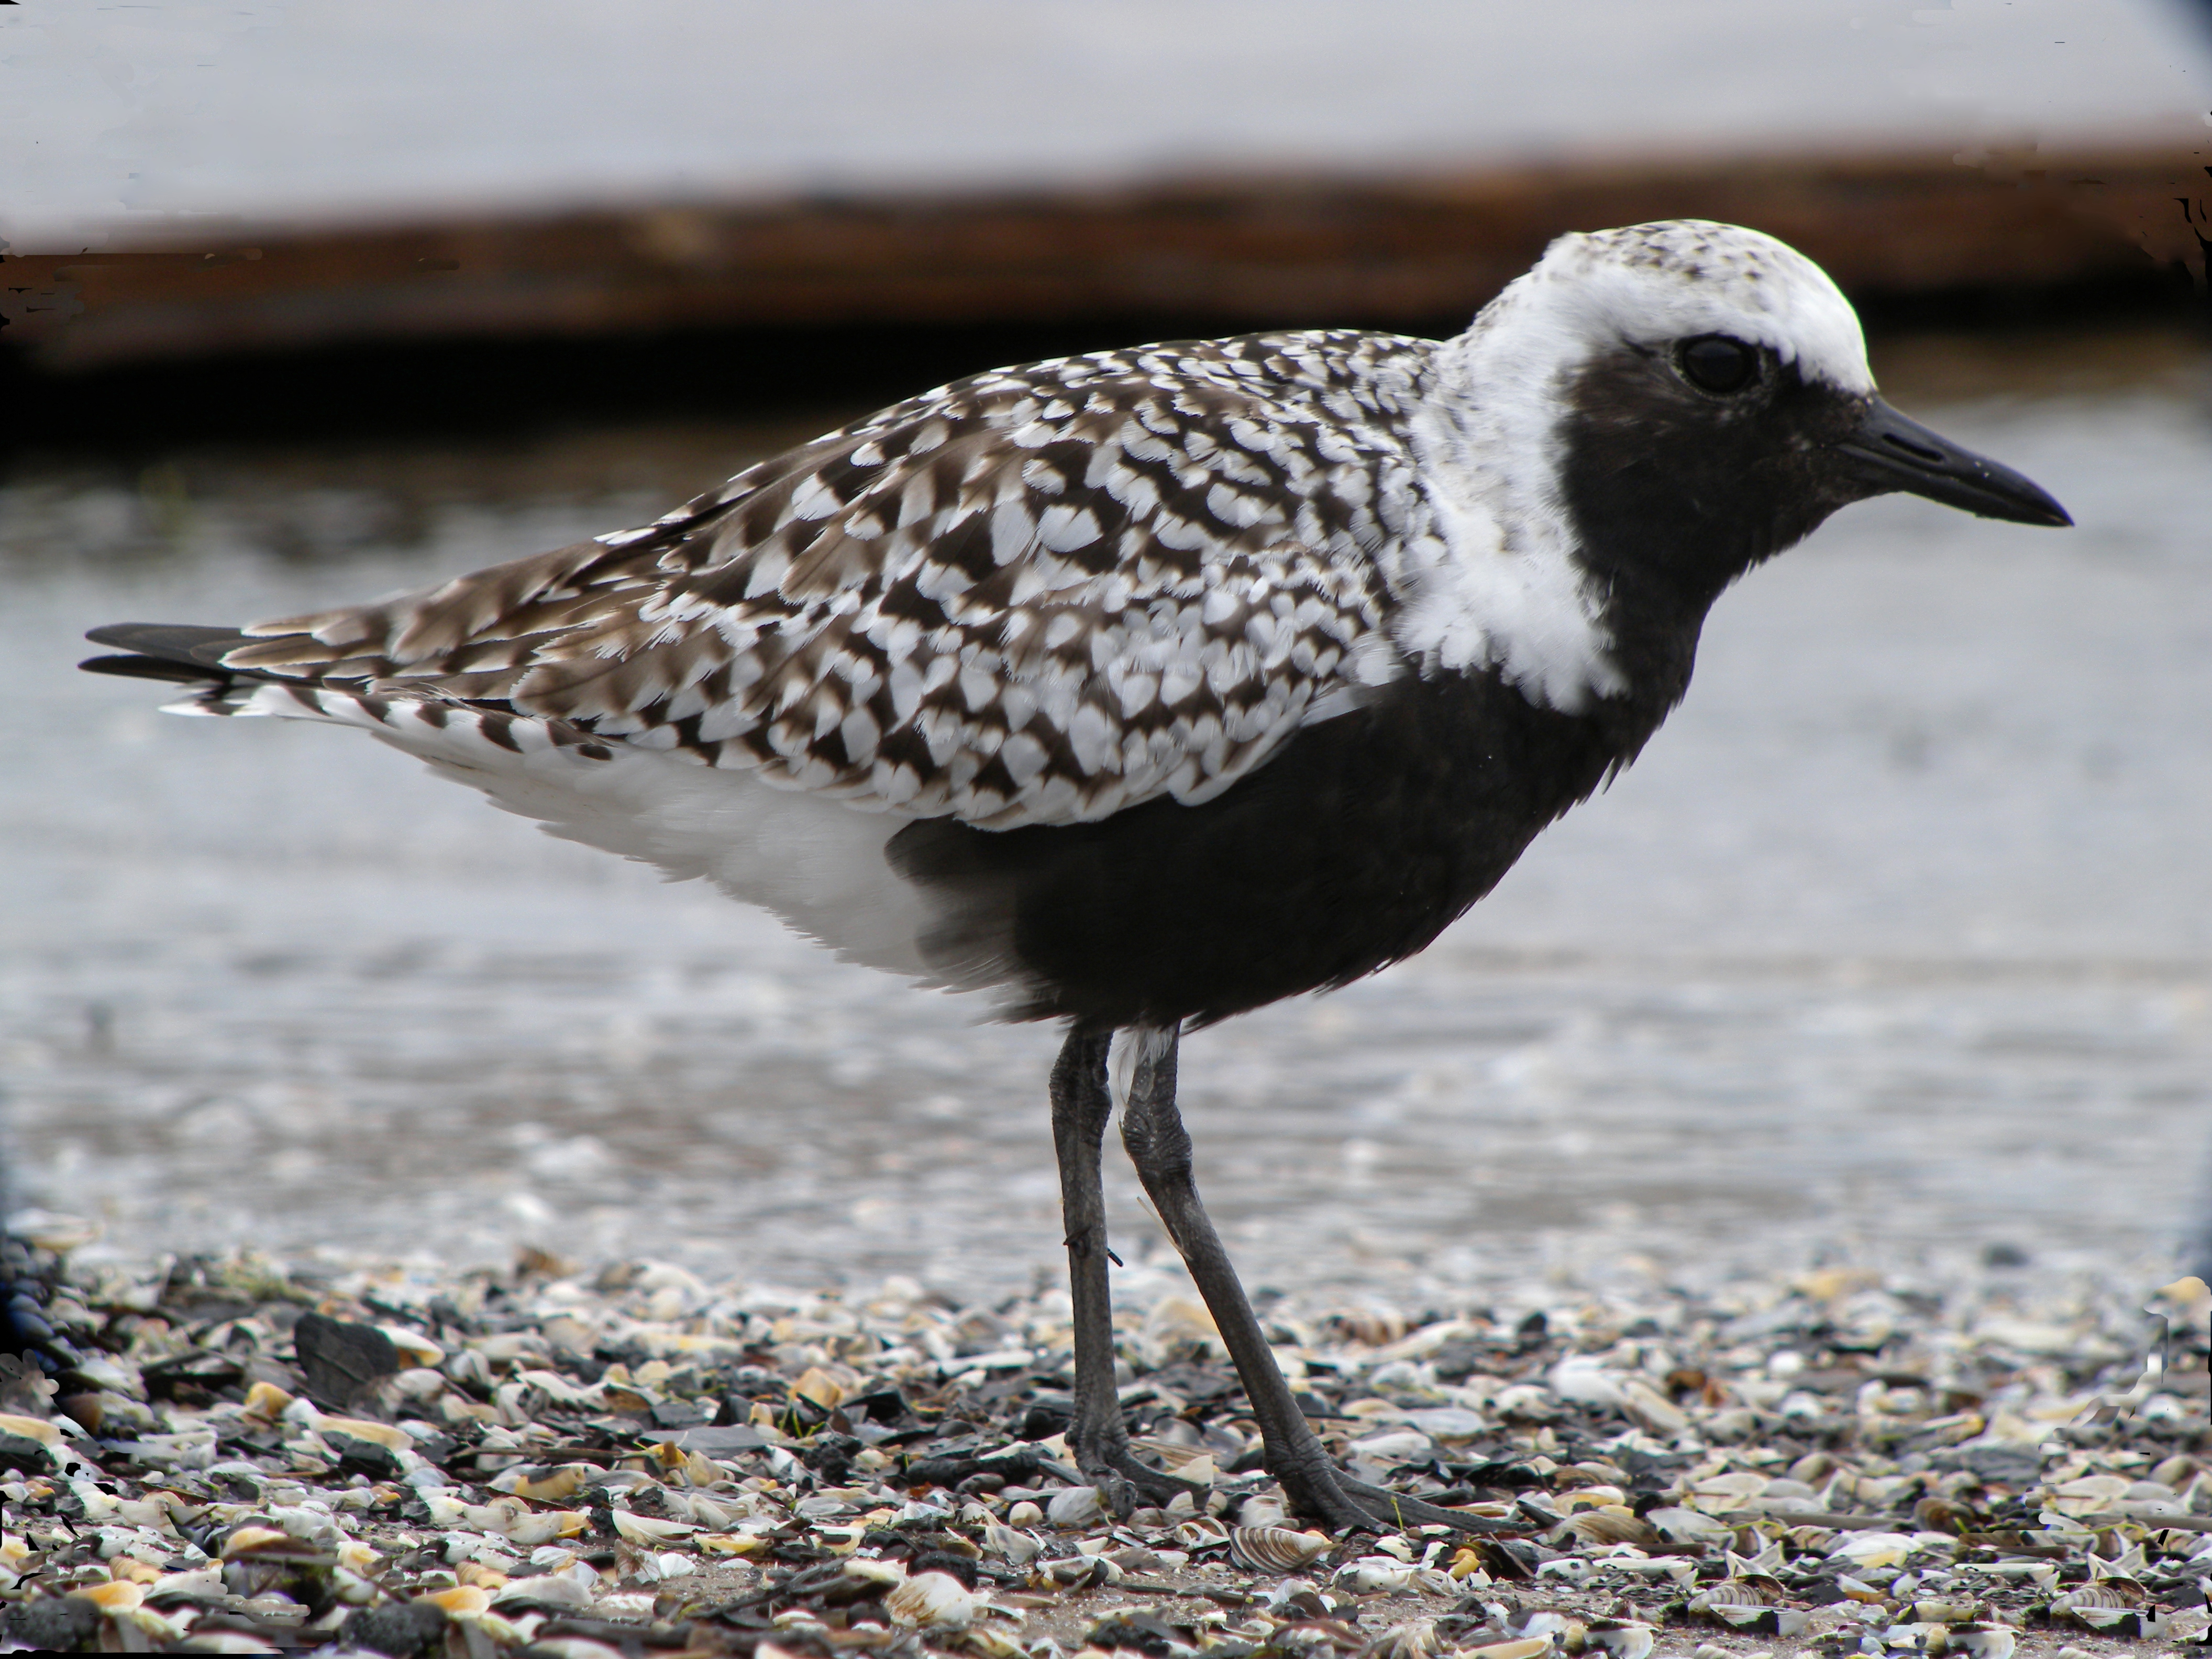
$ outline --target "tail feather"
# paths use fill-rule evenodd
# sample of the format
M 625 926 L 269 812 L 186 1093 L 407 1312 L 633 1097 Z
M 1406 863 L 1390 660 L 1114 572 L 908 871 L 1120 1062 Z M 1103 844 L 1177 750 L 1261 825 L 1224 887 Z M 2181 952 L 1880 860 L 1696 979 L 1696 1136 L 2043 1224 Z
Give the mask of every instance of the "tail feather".
M 234 629 L 163 623 L 124 623 L 90 629 L 86 637 L 95 643 L 121 647 L 131 654 L 97 656 L 78 665 L 87 672 L 184 684 L 211 684 L 221 688 L 240 678 L 267 678 L 225 667 L 222 659 L 228 653 L 247 642 L 249 637 Z

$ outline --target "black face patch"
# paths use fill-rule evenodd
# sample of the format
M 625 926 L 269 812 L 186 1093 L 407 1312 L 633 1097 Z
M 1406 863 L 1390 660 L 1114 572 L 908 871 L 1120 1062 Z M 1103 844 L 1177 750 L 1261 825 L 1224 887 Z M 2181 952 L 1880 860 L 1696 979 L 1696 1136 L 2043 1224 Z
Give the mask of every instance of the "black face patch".
M 1804 538 L 1834 510 L 1866 493 L 1836 459 L 1835 447 L 1857 426 L 1865 402 L 1820 381 L 1804 379 L 1795 364 L 1763 364 L 1760 376 L 1732 396 L 1717 396 L 1689 384 L 1686 355 L 1624 347 L 1589 361 L 1568 386 L 1562 483 L 1585 565 L 1617 598 L 1607 608 L 1608 624 L 1619 628 L 1694 626 L 1716 596 L 1743 571 Z

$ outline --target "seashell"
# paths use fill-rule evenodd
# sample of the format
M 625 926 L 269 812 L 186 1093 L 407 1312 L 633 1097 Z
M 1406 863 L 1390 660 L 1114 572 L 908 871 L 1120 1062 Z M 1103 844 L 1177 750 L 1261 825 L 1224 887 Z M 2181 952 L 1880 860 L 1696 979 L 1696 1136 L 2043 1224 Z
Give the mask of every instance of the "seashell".
M 1498 1620 L 1500 1626 L 1516 1638 L 1541 1638 L 1548 1641 L 1563 1642 L 1574 1621 L 1565 1613 L 1549 1609 L 1536 1609 L 1506 1614 Z
M 117 1580 L 81 1587 L 66 1593 L 74 1598 L 88 1601 L 106 1612 L 125 1612 L 137 1609 L 145 1600 L 147 1587 L 132 1580 Z
M 1553 1647 L 1553 1638 L 1548 1635 L 1525 1638 L 1458 1650 L 1462 1659 L 1535 1659 L 1550 1652 Z
M 1709 1612 L 1728 1607 L 1766 1607 L 1778 1606 L 1788 1598 L 1778 1582 L 1762 1574 L 1729 1578 L 1716 1583 L 1691 1598 L 1688 1606 L 1691 1612 Z
M 1526 1581 L 1534 1577 L 1535 1565 L 1534 1553 L 1527 1545 L 1520 1547 L 1528 1554 L 1518 1553 L 1506 1540 L 1477 1536 L 1467 1540 L 1459 1547 L 1474 1553 L 1491 1578 L 1501 1582 Z
M 1336 1571 L 1333 1581 L 1354 1595 L 1407 1589 L 1416 1570 L 1407 1564 L 1386 1556 L 1369 1556 L 1346 1564 Z
M 963 1638 L 963 1645 L 966 1651 L 980 1659 L 1030 1659 L 1030 1651 L 1011 1631 L 998 1622 L 988 1620 L 971 1628 Z M 763 1659 L 761 1650 L 756 1650 L 756 1659 Z
M 1607 1655 L 1609 1659 L 1648 1659 L 1656 1644 L 1656 1632 L 1653 1626 L 1638 1621 L 1612 1619 L 1590 1620 L 1583 1631 L 1583 1648 Z
M 1911 1617 L 1915 1621 L 1950 1626 L 1969 1623 L 1983 1617 L 1984 1612 L 1980 1603 L 1969 1598 L 1941 1597 L 1915 1601 L 1911 1605 Z
M 249 1522 L 235 1528 L 225 1540 L 221 1553 L 221 1559 L 328 1559 L 328 1554 L 319 1545 L 301 1540 L 285 1530 Z
M 1600 1546 L 1627 1544 L 1644 1548 L 1662 1541 L 1658 1530 L 1623 1506 L 1609 1506 L 1574 1514 L 1566 1523 L 1569 1530 L 1583 1541 Z
M 2094 1581 L 2052 1599 L 2050 1607 L 2054 1613 L 2069 1613 L 2084 1610 L 2130 1608 L 2142 1605 L 2148 1594 L 2141 1584 L 2131 1579 L 2112 1578 Z
M 1481 1413 L 1462 1407 L 1419 1407 L 1403 1413 L 1405 1421 L 1432 1439 L 1444 1443 L 1464 1443 L 1489 1432 L 1492 1425 Z
M 336 1432 L 350 1437 L 371 1442 L 392 1452 L 412 1451 L 415 1443 L 411 1435 L 392 1424 L 317 1413 L 309 1425 L 317 1433 Z
M 1938 1642 L 1931 1641 L 1929 1652 L 1959 1655 L 1964 1659 L 2010 1659 L 2016 1640 L 2015 1632 L 2005 1624 L 1991 1621 L 1977 1621 L 1950 1626 Z
M 292 1402 L 294 1396 L 274 1383 L 263 1380 L 256 1380 L 249 1388 L 242 1409 L 242 1415 L 268 1423 L 274 1423 Z
M 836 1409 L 847 1396 L 847 1389 L 837 1379 L 818 1367 L 810 1367 L 791 1386 L 791 1393 L 804 1399 L 828 1412 Z
M 993 1522 L 984 1528 L 983 1544 L 988 1551 L 1015 1566 L 1024 1566 L 1036 1557 L 1042 1547 L 1038 1540 L 1027 1533 Z
M 1382 1431 L 1351 1443 L 1351 1449 L 1374 1462 L 1388 1464 L 1406 1462 L 1435 1456 L 1437 1448 L 1428 1436 L 1418 1431 L 1400 1429 Z
M 1230 1528 L 1212 1516 L 1194 1517 L 1178 1523 L 1170 1534 L 1178 1547 L 1189 1552 L 1226 1545 L 1229 1541 Z
M 388 1385 L 399 1398 L 412 1401 L 422 1401 L 434 1400 L 447 1390 L 447 1379 L 442 1372 L 424 1367 L 402 1369 L 390 1379 Z
M 615 1510 L 611 1512 L 617 1534 L 633 1543 L 651 1546 L 687 1538 L 700 1529 L 690 1523 L 638 1516 L 627 1510 Z
M 1557 1419 L 1563 1413 L 1553 1391 L 1539 1383 L 1514 1383 L 1498 1391 L 1490 1402 L 1491 1407 L 1501 1419 L 1517 1423 L 1541 1423 Z
M 701 1534 L 693 1540 L 696 1547 L 708 1554 L 742 1558 L 762 1553 L 769 1547 L 771 1540 L 763 1532 L 740 1532 Z
M 921 1631 L 962 1631 L 972 1624 L 981 1605 L 979 1598 L 950 1574 L 931 1571 L 908 1579 L 884 1596 L 884 1607 L 896 1625 Z
M 489 1610 L 491 1601 L 490 1592 L 477 1585 L 458 1585 L 454 1589 L 422 1596 L 419 1599 L 439 1607 L 448 1614 L 465 1618 L 483 1613 Z
M 1209 1450 L 1185 1458 L 1178 1463 L 1168 1463 L 1169 1472 L 1194 1486 L 1210 1487 L 1218 1483 L 1222 1476 L 1215 1454 Z
M 737 1504 L 709 1498 L 696 1492 L 687 1493 L 672 1492 L 669 1498 L 677 1518 L 684 1518 L 717 1529 L 726 1528 L 732 1522 L 743 1517 L 747 1512 Z
M 226 1593 L 219 1570 L 210 1568 L 165 1574 L 145 1587 L 148 1601 L 189 1601 L 219 1606 Z
M 2051 1507 L 2069 1517 L 2081 1517 L 2110 1508 L 2113 1503 L 2122 1498 L 2132 1483 L 2128 1478 L 2113 1474 L 2088 1475 L 2056 1484 L 2051 1489 Z
M 2205 1467 L 2200 1460 L 2185 1454 L 2177 1454 L 2165 1459 L 2150 1470 L 2148 1478 L 2178 1492 L 2188 1485 Z
M 1769 1478 L 1750 1471 L 1739 1470 L 1708 1476 L 1695 1482 L 1685 1497 L 1685 1505 L 1711 1517 L 1725 1515 L 1747 1508 L 1765 1492 Z
M 417 1367 L 434 1367 L 442 1364 L 446 1357 L 445 1349 L 416 1328 L 394 1323 L 374 1327 L 388 1339 L 402 1358 Z
M 1034 1503 L 1028 1500 L 1022 1500 L 1014 1504 L 1008 1511 L 1006 1518 L 1007 1525 L 1018 1528 L 1041 1524 L 1045 1518 L 1044 1510 Z
M 1262 1525 L 1233 1528 L 1229 1534 L 1231 1557 L 1249 1569 L 1287 1574 L 1297 1571 L 1331 1551 L 1334 1542 L 1324 1533 L 1294 1531 L 1287 1527 Z
M 1942 1640 L 1947 1633 L 1946 1627 L 1940 1624 L 1900 1620 L 1891 1625 L 1881 1632 L 1881 1640 L 1888 1653 L 1911 1655 L 1942 1651 Z
M 521 1498 L 532 1502 L 558 1502 L 570 1498 L 582 1490 L 589 1476 L 597 1472 L 592 1465 L 573 1463 L 534 1471 L 530 1466 L 519 1466 L 503 1472 L 490 1483 L 490 1491 Z
M 1103 1518 L 1103 1511 L 1097 1490 L 1088 1485 L 1066 1488 L 1053 1494 L 1046 1509 L 1045 1516 L 1054 1526 L 1071 1529 L 1088 1528 Z
M 1485 1558 L 1479 1551 L 1463 1547 L 1455 1553 L 1446 1567 L 1447 1575 L 1456 1583 L 1472 1584 L 1476 1588 L 1486 1587 L 1492 1580 Z
M 1627 1500 L 1625 1492 L 1618 1486 L 1601 1483 L 1594 1483 L 1560 1492 L 1556 1496 L 1556 1504 L 1562 1513 L 1571 1516 L 1579 1510 L 1625 1505 Z
M 1629 1377 L 1620 1383 L 1621 1407 L 1646 1433 L 1666 1440 L 1686 1432 L 1691 1423 L 1687 1414 L 1648 1383 L 1638 1377 Z
M 1863 1570 L 1876 1570 L 1886 1567 L 1901 1567 L 1921 1546 L 1912 1536 L 1898 1533 L 1869 1531 L 1846 1534 L 1827 1553 L 1830 1560 L 1845 1560 Z
M 1211 1446 L 1155 1437 L 1137 1437 L 1131 1440 L 1131 1449 L 1142 1455 L 1169 1473 L 1179 1473 L 1183 1467 L 1200 1459 L 1211 1459 L 1216 1455 Z
M 1669 1540 L 1679 1543 L 1706 1544 L 1733 1536 L 1733 1528 L 1700 1510 L 1685 1507 L 1664 1507 L 1648 1511 L 1643 1519 Z
M 1732 1578 L 1748 1578 L 1757 1577 L 1771 1577 L 1782 1570 L 1785 1564 L 1784 1554 L 1778 1540 L 1769 1540 L 1754 1554 L 1747 1558 L 1731 1549 L 1723 1553 L 1729 1577 Z
M 511 1543 L 526 1547 L 533 1548 L 550 1544 L 559 1539 L 577 1536 L 589 1528 L 589 1516 L 580 1510 L 548 1510 L 512 1516 L 497 1531 Z
M 575 1579 L 555 1573 L 514 1579 L 492 1591 L 492 1606 L 496 1607 L 522 1602 L 570 1612 L 580 1612 L 590 1607 L 594 1598 L 591 1589 Z
M 894 1589 L 908 1581 L 908 1575 L 904 1564 L 899 1559 L 854 1558 L 844 1562 L 842 1577 L 850 1583 Z
M 1364 1659 L 1433 1659 L 1443 1651 L 1443 1644 L 1432 1618 L 1413 1619 L 1386 1629 L 1364 1649 Z
M 2109 1559 L 2099 1556 L 2093 1551 L 2087 1555 L 2087 1563 L 2092 1580 L 2133 1579 L 2148 1566 L 2147 1553 L 2143 1544 L 2137 1543 L 2118 1556 Z
M 453 1357 L 458 1361 L 463 1353 L 472 1353 L 491 1366 L 511 1366 L 526 1359 L 543 1359 L 550 1358 L 549 1344 L 533 1333 L 518 1331 L 491 1334 L 469 1340 L 465 1348 Z

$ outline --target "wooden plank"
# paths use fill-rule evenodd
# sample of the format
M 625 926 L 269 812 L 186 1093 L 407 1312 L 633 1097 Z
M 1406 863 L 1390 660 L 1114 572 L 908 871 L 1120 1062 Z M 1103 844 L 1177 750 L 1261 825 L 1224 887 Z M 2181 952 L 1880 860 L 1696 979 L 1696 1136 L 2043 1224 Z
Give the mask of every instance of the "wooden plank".
M 47 371 L 69 372 L 161 359 L 377 342 L 796 324 L 1005 322 L 1100 315 L 1233 327 L 1337 322 L 1417 326 L 1467 315 L 1563 231 L 1675 216 L 1758 225 L 1798 246 L 1859 295 L 2050 286 L 2139 275 L 2178 258 L 2203 276 L 2203 159 L 2191 155 L 2078 155 L 2009 173 L 1937 157 L 1536 168 L 1392 180 L 1243 180 L 1050 195 L 847 199 L 665 207 L 478 222 L 204 236 L 194 245 L 0 260 L 11 339 Z

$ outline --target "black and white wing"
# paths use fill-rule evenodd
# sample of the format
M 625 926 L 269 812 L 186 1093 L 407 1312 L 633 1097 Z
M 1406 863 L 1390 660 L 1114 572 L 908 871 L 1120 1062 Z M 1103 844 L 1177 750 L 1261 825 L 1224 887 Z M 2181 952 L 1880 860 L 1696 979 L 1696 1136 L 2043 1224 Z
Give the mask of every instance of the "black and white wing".
M 219 659 L 225 669 L 402 702 L 514 715 L 584 753 L 637 748 L 910 817 L 949 816 L 991 829 L 1095 820 L 1159 795 L 1201 803 L 1259 764 L 1302 723 L 1329 713 L 1392 671 L 1383 621 L 1390 599 L 1374 559 L 1382 497 L 1413 488 L 1410 464 L 1382 422 L 1366 446 L 1348 436 L 1326 353 L 1249 340 L 1109 354 L 988 374 L 913 400 L 758 465 L 658 525 L 495 567 L 399 599 L 257 624 Z

